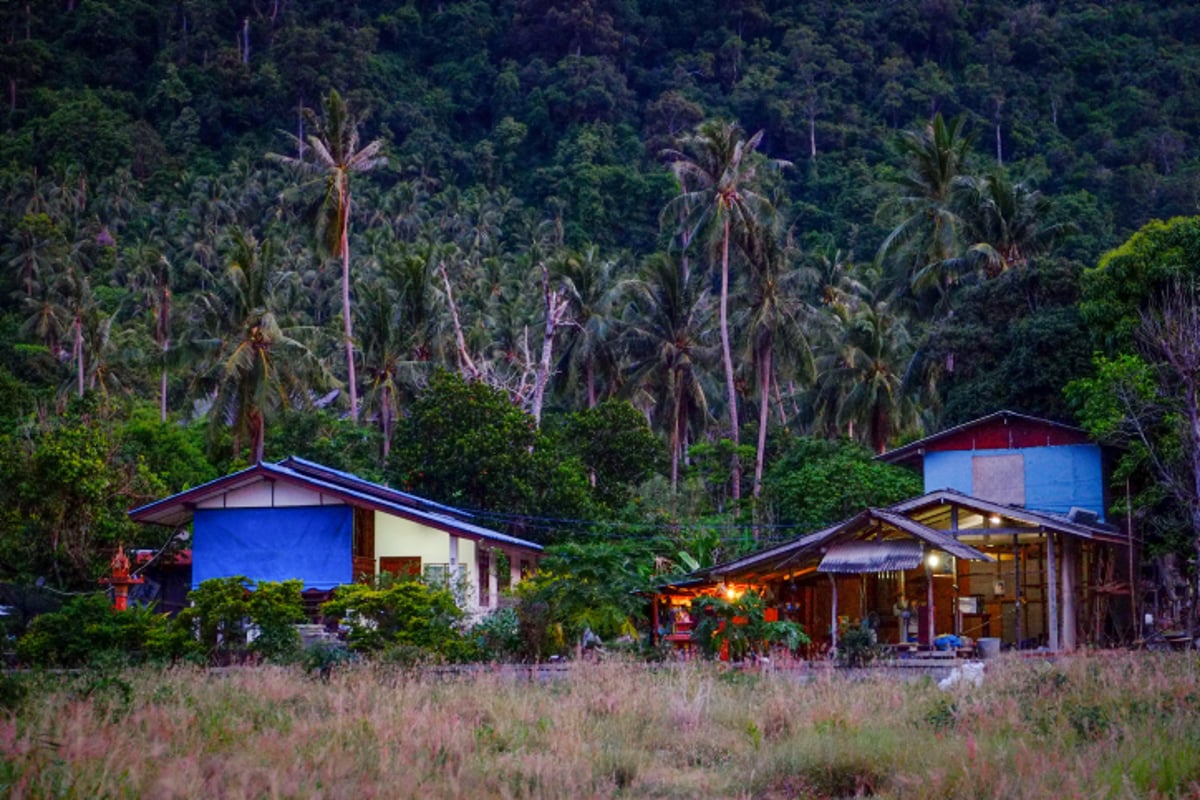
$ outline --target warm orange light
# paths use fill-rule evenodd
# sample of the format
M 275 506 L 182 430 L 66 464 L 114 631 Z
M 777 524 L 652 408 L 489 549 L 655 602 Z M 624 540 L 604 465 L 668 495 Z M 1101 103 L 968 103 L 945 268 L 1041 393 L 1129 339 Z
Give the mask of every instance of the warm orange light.
M 999 525 L 1001 522 L 1001 517 L 997 514 L 993 514 L 990 518 L 990 522 L 994 525 Z

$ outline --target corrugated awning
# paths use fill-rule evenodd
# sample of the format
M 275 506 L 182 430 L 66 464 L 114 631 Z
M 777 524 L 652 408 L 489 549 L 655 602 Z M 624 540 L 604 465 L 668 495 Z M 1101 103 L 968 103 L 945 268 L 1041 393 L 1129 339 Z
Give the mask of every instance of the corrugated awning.
M 921 542 L 909 539 L 886 541 L 855 541 L 836 544 L 830 547 L 817 567 L 818 572 L 852 574 L 898 571 L 905 571 L 920 566 L 923 556 Z

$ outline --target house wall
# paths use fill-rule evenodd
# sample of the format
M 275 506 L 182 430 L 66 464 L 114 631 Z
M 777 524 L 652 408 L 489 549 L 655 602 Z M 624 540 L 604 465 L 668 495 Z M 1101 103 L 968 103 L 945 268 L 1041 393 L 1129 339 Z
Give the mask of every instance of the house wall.
M 450 534 L 420 524 L 416 522 L 377 511 L 375 519 L 375 543 L 376 567 L 378 571 L 378 558 L 390 556 L 421 557 L 423 567 L 428 564 L 445 564 L 450 562 Z M 459 562 L 462 563 L 463 547 L 460 539 Z
M 984 492 L 976 493 L 975 476 L 980 473 L 986 459 L 995 457 L 1008 458 L 1019 455 L 1024 464 L 1018 475 L 1022 482 L 1023 505 L 1029 509 L 1065 514 L 1074 506 L 1094 511 L 1104 520 L 1104 490 L 1100 447 L 1093 444 L 1071 445 L 1009 449 L 955 450 L 926 453 L 924 460 L 924 481 L 926 493 L 946 488 L 1000 502 L 1012 502 L 1017 493 L 1014 486 L 1007 486 L 1008 491 L 997 494 L 998 488 L 993 482 Z
M 379 557 L 396 556 L 421 557 L 422 569 L 431 564 L 449 564 L 452 560 L 453 544 L 457 543 L 457 552 L 453 560 L 459 567 L 459 577 L 455 579 L 454 587 L 462 589 L 462 600 L 468 613 L 478 612 L 478 555 L 479 547 L 475 541 L 461 537 L 453 537 L 449 533 L 428 527 L 413 521 L 376 511 L 375 527 L 376 533 L 375 547 L 377 572 Z

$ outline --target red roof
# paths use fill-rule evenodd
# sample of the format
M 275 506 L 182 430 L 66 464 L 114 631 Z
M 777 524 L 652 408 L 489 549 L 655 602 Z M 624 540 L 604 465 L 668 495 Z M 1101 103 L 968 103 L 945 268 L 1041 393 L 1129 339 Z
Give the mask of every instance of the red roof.
M 919 465 L 925 453 L 961 450 L 1010 449 L 1051 446 L 1088 444 L 1093 442 L 1084 430 L 1066 424 L 1009 411 L 999 411 L 992 414 L 948 429 L 879 455 L 880 460 L 895 464 Z

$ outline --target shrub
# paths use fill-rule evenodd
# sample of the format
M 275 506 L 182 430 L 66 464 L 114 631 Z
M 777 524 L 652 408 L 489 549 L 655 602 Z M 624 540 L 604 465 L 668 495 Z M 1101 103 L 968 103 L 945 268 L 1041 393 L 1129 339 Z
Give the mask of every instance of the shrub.
M 838 650 L 837 654 L 840 664 L 851 667 L 865 667 L 882 656 L 883 648 L 879 645 L 876 632 L 865 619 L 859 626 L 844 626 L 839 633 Z
M 507 660 L 519 657 L 523 648 L 519 616 L 515 608 L 508 607 L 498 609 L 486 615 L 471 628 L 470 634 L 482 657 L 492 660 Z
M 772 644 L 781 644 L 792 650 L 811 641 L 799 624 L 785 621 L 766 621 L 765 616 L 765 604 L 761 595 L 753 591 L 748 591 L 732 601 L 721 597 L 699 597 L 691 603 L 695 622 L 693 638 L 710 658 L 725 650 L 730 660 L 739 661 L 750 657 L 765 656 Z
M 100 659 L 111 660 L 115 656 L 123 661 L 135 663 L 155 658 L 173 658 L 183 654 L 183 642 L 168 634 L 173 623 L 167 615 L 154 613 L 152 609 L 135 606 L 126 611 L 113 611 L 106 594 L 98 593 L 73 599 L 56 612 L 44 614 L 34 619 L 17 643 L 17 656 L 21 663 L 33 666 L 75 667 L 88 665 Z
M 244 652 L 246 640 L 246 623 L 249 616 L 249 594 L 250 580 L 242 576 L 204 580 L 198 588 L 187 594 L 191 605 L 180 613 L 177 619 L 179 624 L 196 635 L 202 652 L 207 659 L 227 663 L 233 656 Z
M 291 661 L 300 655 L 300 636 L 292 625 L 304 621 L 305 617 L 301 594 L 302 582 L 298 580 L 253 583 L 244 576 L 205 580 L 187 596 L 192 605 L 179 614 L 176 623 L 186 637 L 199 640 L 196 646 L 207 660 L 219 663 L 229 663 L 254 653 L 273 661 Z M 252 643 L 247 644 L 247 631 L 251 626 L 258 630 Z
M 249 602 L 249 615 L 259 630 L 249 649 L 269 660 L 278 662 L 295 660 L 301 653 L 301 638 L 295 624 L 304 622 L 306 618 L 301 593 L 303 583 L 297 579 L 280 582 L 264 582 L 257 584 Z
M 383 588 L 359 584 L 339 586 L 332 600 L 322 606 L 323 613 L 343 619 L 350 627 L 347 640 L 351 649 L 359 652 L 376 653 L 397 645 L 419 648 L 452 661 L 464 660 L 472 654 L 470 642 L 458 632 L 457 625 L 463 617 L 449 590 L 434 588 L 417 581 L 403 581 Z

